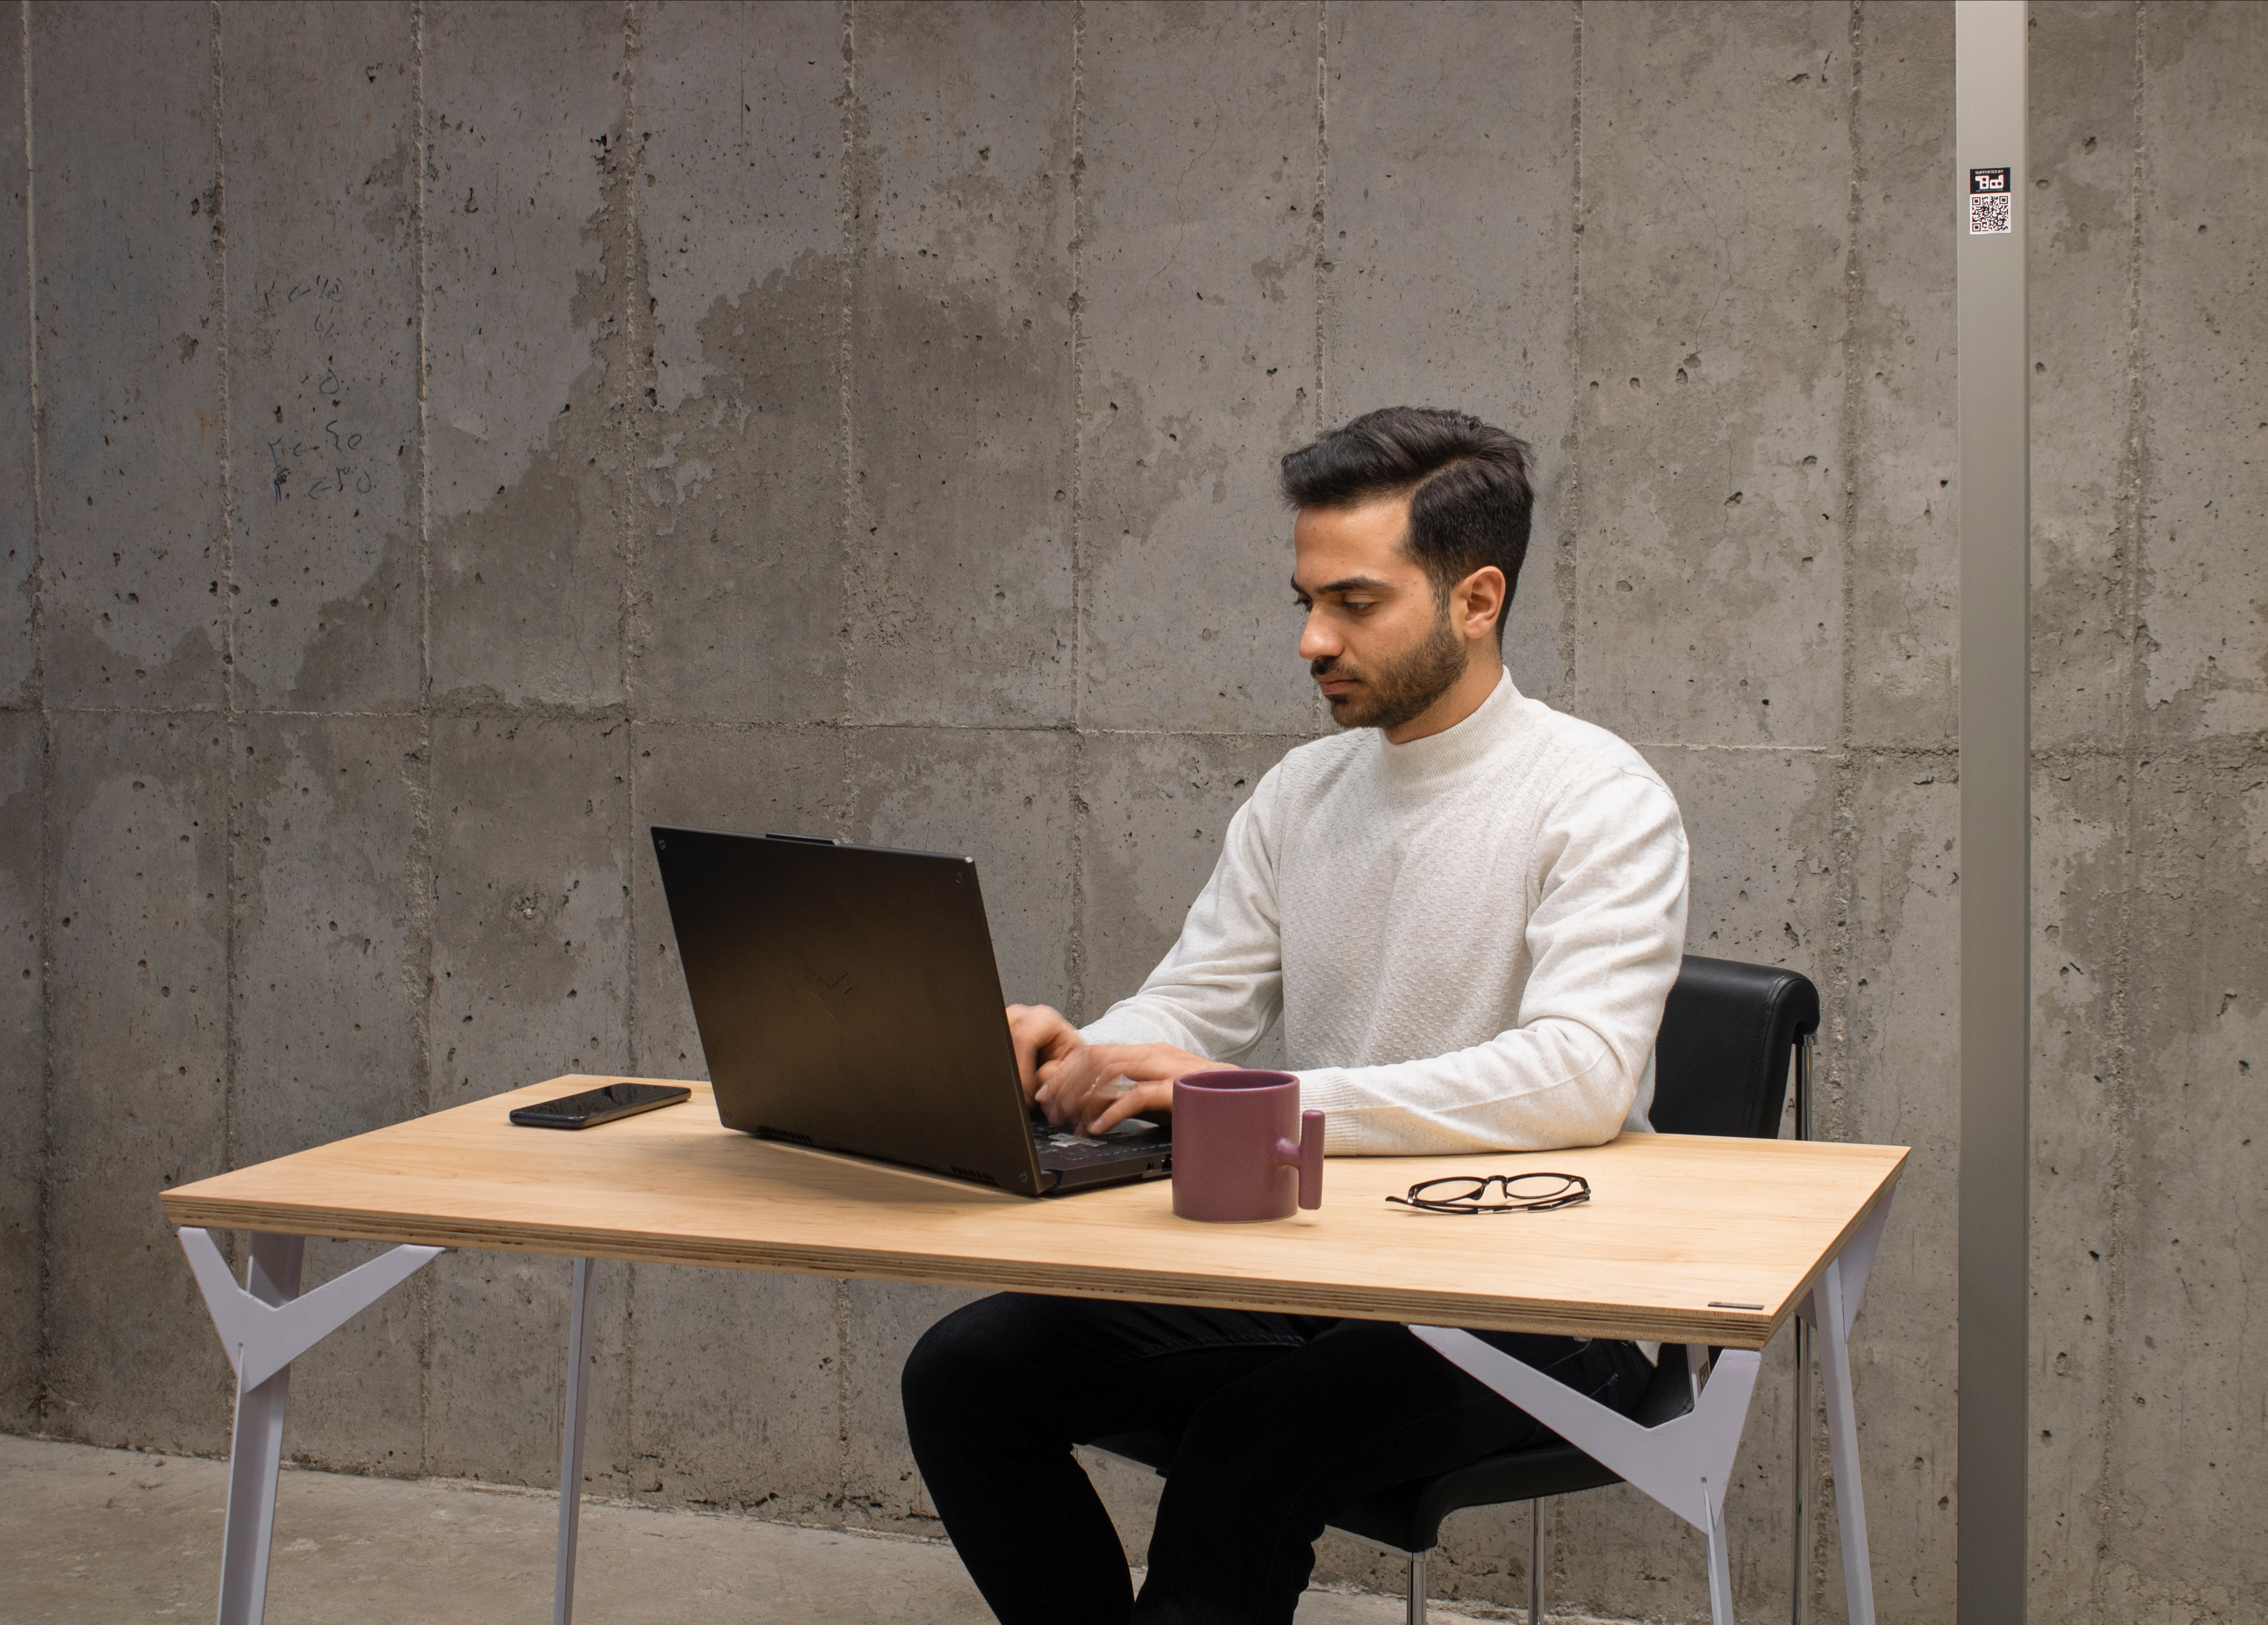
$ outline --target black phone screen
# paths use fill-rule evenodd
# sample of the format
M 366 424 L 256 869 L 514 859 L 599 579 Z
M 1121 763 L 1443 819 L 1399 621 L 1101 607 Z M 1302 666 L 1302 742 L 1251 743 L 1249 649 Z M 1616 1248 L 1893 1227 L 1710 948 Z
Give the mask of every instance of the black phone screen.
M 582 1129 L 688 1099 L 690 1090 L 681 1086 L 630 1083 L 625 1081 L 511 1111 L 510 1121 L 516 1125 L 563 1129 Z

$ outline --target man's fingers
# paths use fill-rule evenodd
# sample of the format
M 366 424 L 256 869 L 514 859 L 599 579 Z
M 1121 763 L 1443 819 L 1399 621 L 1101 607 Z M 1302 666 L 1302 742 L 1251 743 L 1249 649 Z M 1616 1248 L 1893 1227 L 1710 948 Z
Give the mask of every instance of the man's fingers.
M 1172 1083 L 1156 1081 L 1137 1084 L 1103 1105 L 1102 1109 L 1086 1123 L 1083 1132 L 1091 1135 L 1103 1134 L 1130 1118 L 1170 1112 L 1172 1101 Z
M 1213 1063 L 1169 1044 L 1085 1044 L 1065 1022 L 1061 1032 L 1067 1040 L 1059 1053 L 1042 1052 L 1027 1084 L 1027 1095 L 1042 1105 L 1051 1122 L 1086 1124 L 1086 1132 L 1098 1132 L 1136 1114 L 1171 1109 L 1173 1079 L 1210 1068 Z M 1113 1093 L 1105 1086 L 1123 1077 L 1130 1087 Z
M 1101 1113 L 1082 1125 L 1080 1132 L 1091 1136 L 1099 1136 L 1106 1133 L 1128 1117 L 1138 1114 L 1130 1103 L 1138 1091 L 1130 1090 L 1108 1103 Z
M 1045 1084 L 1044 1070 L 1049 1063 L 1057 1062 L 1085 1047 L 1076 1028 L 1051 1006 L 1012 1004 L 1005 1007 L 1023 1093 L 1028 1100 L 1035 1098 Z
M 1005 1009 L 1013 1049 L 1019 1068 L 1021 1085 L 1027 1099 L 1030 1098 L 1035 1086 L 1035 1074 L 1037 1040 L 1033 1007 L 1019 1004 L 1008 1004 Z
M 1075 1120 L 1096 1081 L 1093 1048 L 1084 1048 L 1062 1060 L 1048 1063 L 1045 1080 L 1037 1097 L 1050 1121 L 1058 1124 Z
M 1019 1070 L 1020 1087 L 1027 1100 L 1032 1097 L 1036 1085 L 1036 1057 L 1033 1048 L 1012 1011 L 1010 1025 L 1012 1048 Z

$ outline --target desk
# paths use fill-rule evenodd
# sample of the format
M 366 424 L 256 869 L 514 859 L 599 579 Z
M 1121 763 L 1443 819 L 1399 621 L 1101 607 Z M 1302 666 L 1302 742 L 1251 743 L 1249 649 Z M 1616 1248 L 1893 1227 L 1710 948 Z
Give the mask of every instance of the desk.
M 1165 1180 L 1039 1201 L 748 1137 L 721 1128 L 706 1084 L 685 1104 L 578 1133 L 515 1129 L 509 1110 L 617 1079 L 569 1076 L 167 1191 L 163 1196 L 238 1374 L 239 1394 L 219 1614 L 221 1625 L 257 1625 L 261 1611 L 289 1362 L 447 1247 L 483 1247 L 574 1257 L 556 1620 L 569 1621 L 590 1347 L 590 1261 L 603 1258 L 1400 1320 L 1439 1350 L 1700 1528 L 1708 1540 L 1716 1625 L 1732 1622 L 1722 1500 L 1765 1343 L 1792 1313 L 1818 1327 L 1852 1625 L 1873 1621 L 1847 1359 L 1847 1338 L 1905 1150 L 1833 1143 L 1630 1135 L 1601 1148 L 1496 1157 L 1333 1159 L 1321 1210 L 1261 1225 L 1202 1225 L 1174 1219 Z M 1687 1345 L 1698 1396 L 1692 1413 L 1649 1431 L 1470 1337 L 1458 1327 L 1602 1335 Z M 1547 1214 L 1465 1218 L 1422 1214 L 1382 1200 L 1442 1171 L 1517 1171 L 1524 1165 L 1580 1173 L 1592 1182 L 1591 1203 Z M 302 1297 L 297 1288 L 305 1237 L 388 1240 L 401 1246 Z M 215 1226 L 254 1232 L 247 1286 L 237 1286 L 208 1233 Z M 1701 1386 L 1704 1349 L 1722 1349 Z

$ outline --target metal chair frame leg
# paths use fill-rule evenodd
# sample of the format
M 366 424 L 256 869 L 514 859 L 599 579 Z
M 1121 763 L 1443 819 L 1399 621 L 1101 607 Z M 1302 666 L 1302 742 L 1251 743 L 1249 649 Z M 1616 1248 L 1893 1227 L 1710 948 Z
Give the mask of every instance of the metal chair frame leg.
M 1543 1615 L 1541 1512 L 1542 1498 L 1531 1498 L 1531 1535 L 1529 1562 L 1528 1625 L 1542 1625 Z

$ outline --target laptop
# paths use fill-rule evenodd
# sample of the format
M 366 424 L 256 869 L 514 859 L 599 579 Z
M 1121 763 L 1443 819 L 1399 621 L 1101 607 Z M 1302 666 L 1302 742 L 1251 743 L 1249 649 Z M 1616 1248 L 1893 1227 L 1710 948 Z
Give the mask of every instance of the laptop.
M 688 993 L 722 1124 L 755 1136 L 917 1167 L 1008 1192 L 1038 1197 L 1169 1173 L 1170 1129 L 1137 1118 L 1099 1137 L 1050 1125 L 1024 1100 L 974 860 L 965 857 L 846 844 L 826 838 L 725 834 L 654 825 L 651 833 Z

